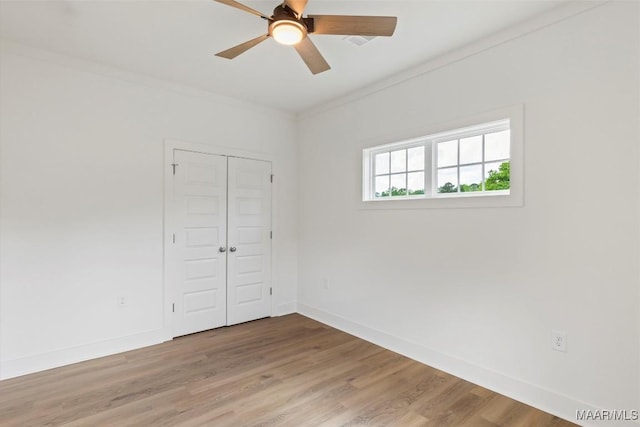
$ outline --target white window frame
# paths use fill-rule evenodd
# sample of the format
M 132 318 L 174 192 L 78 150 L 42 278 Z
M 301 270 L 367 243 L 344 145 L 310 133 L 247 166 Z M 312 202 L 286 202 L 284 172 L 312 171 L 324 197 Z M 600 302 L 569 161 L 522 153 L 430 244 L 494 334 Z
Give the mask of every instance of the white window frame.
M 440 208 L 493 207 L 518 207 L 523 205 L 523 120 L 524 107 L 520 105 L 489 112 L 435 126 L 424 131 L 425 136 L 379 145 L 373 145 L 363 149 L 362 156 L 362 180 L 361 209 L 407 209 Z M 447 193 L 437 193 L 437 143 L 472 136 L 490 133 L 506 129 L 508 127 L 510 131 L 510 190 L 503 190 Z M 377 199 L 374 194 L 375 169 L 374 162 L 376 154 L 392 151 L 396 149 L 409 148 L 421 145 L 425 145 L 425 195 L 379 197 Z

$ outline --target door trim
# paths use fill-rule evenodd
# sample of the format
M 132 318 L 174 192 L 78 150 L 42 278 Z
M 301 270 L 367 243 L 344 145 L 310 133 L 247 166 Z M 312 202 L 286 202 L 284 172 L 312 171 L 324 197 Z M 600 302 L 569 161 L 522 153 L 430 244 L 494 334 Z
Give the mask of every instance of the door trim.
M 167 258 L 170 251 L 170 247 L 173 243 L 174 219 L 171 211 L 168 207 L 168 201 L 172 198 L 173 180 L 173 150 L 181 150 L 207 154 L 244 158 L 271 162 L 272 173 L 277 176 L 278 167 L 276 157 L 270 154 L 240 150 L 230 147 L 197 143 L 171 139 L 164 139 L 163 174 L 164 181 L 163 190 L 163 251 L 162 264 L 163 274 L 162 278 L 163 288 L 163 334 L 166 340 L 173 340 L 173 313 L 172 309 L 173 297 L 176 289 L 168 280 L 168 273 L 169 264 Z M 277 179 L 272 183 L 271 204 L 271 220 L 273 235 L 271 247 L 271 285 L 275 294 L 277 285 L 273 280 L 277 256 L 275 243 L 278 235 L 277 224 L 277 204 L 273 202 L 277 199 Z M 274 312 L 274 298 L 271 297 L 271 316 Z

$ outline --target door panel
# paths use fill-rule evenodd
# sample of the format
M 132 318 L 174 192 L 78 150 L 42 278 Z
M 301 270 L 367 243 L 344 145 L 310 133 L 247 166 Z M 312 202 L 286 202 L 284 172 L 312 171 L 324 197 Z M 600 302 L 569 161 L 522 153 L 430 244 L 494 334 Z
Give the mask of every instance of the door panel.
M 177 264 L 173 278 L 176 284 L 174 335 L 179 336 L 226 325 L 226 254 L 218 249 L 226 246 L 226 212 L 227 174 L 225 157 L 179 150 L 174 150 L 174 161 L 177 165 L 174 180 L 174 216 L 176 224 L 175 243 L 175 258 Z
M 271 236 L 271 164 L 268 162 L 230 157 L 228 163 L 228 246 L 237 250 L 228 252 L 227 305 L 227 324 L 230 325 L 269 316 L 271 312 Z

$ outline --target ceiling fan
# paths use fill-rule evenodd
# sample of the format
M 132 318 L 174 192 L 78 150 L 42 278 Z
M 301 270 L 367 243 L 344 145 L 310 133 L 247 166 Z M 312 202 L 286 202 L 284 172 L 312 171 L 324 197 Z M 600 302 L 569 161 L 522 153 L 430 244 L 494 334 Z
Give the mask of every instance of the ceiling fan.
M 329 70 L 329 65 L 308 36 L 310 34 L 350 35 L 371 36 L 390 36 L 394 33 L 398 17 L 378 16 L 317 15 L 302 16 L 308 0 L 286 0 L 275 8 L 271 17 L 234 0 L 214 0 L 258 16 L 268 22 L 268 33 L 216 54 L 216 56 L 232 59 L 271 37 L 281 44 L 293 46 L 313 74 L 317 74 Z

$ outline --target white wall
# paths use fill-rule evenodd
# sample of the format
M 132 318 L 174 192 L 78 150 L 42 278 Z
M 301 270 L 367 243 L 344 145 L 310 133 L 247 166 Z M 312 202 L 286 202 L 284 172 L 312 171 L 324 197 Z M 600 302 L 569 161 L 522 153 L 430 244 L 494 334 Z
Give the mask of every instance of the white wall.
M 637 2 L 612 2 L 369 95 L 305 115 L 300 122 L 300 218 L 299 311 L 305 313 L 443 369 L 570 419 L 578 408 L 638 409 L 640 405 L 639 372 L 639 193 L 635 187 L 639 182 L 639 7 Z M 388 210 L 360 210 L 362 148 L 416 136 L 438 124 L 517 104 L 525 104 L 525 169 L 524 208 Z M 568 332 L 568 353 L 561 353 L 550 349 L 552 328 Z
M 297 125 L 291 117 L 219 97 L 176 88 L 136 76 L 3 43 L 0 55 L 0 377 L 7 377 L 165 340 L 162 316 L 162 143 L 165 138 L 274 154 L 278 189 L 274 277 L 276 315 L 292 310 L 299 290 L 300 311 L 449 371 L 571 419 L 577 407 L 633 409 L 640 405 L 639 192 L 633 189 L 640 181 L 638 3 L 630 2 L 607 5 L 343 105 L 303 117 Z M 359 210 L 362 147 L 420 135 L 421 129 L 515 104 L 525 104 L 525 204 L 523 208 L 483 209 Z M 549 349 L 552 328 L 567 330 L 569 351 L 565 354 Z M 122 309 L 115 304 L 117 295 L 127 295 L 128 305 Z
M 163 140 L 169 139 L 213 145 L 272 155 L 278 180 L 274 244 L 274 315 L 295 310 L 297 278 L 296 243 L 297 239 L 295 122 L 292 116 L 239 103 L 226 98 L 177 87 L 79 61 L 4 43 L 0 60 L 0 284 L 0 358 L 3 378 L 163 341 L 167 336 L 163 323 Z M 117 296 L 127 296 L 126 308 L 117 307 Z

